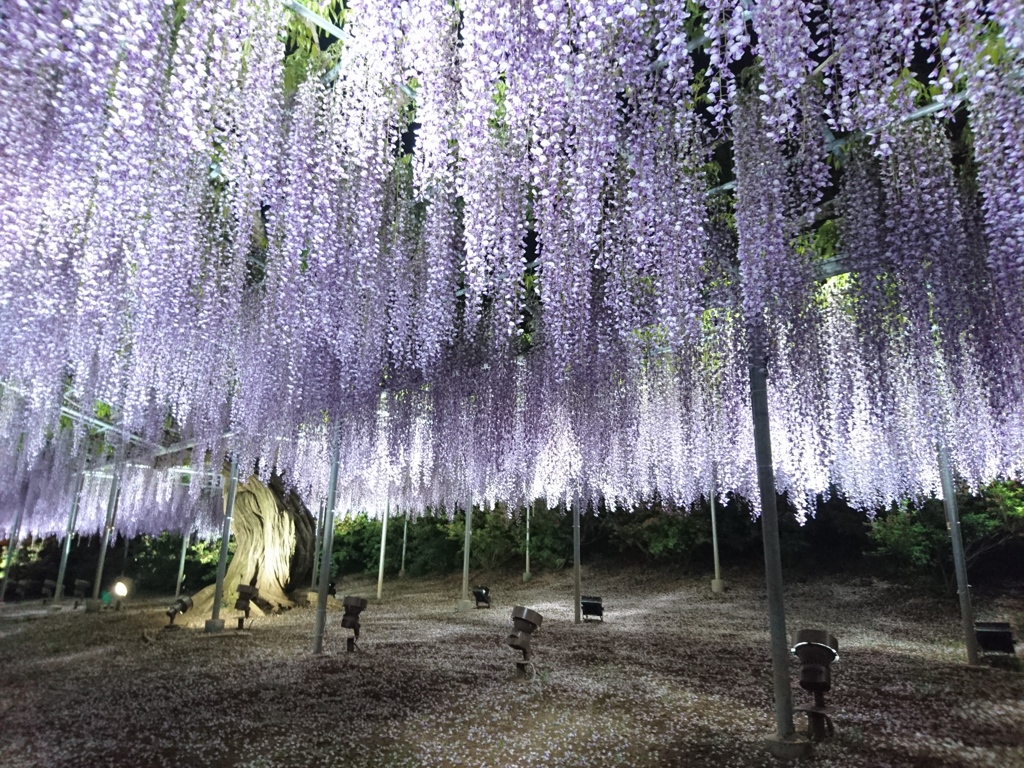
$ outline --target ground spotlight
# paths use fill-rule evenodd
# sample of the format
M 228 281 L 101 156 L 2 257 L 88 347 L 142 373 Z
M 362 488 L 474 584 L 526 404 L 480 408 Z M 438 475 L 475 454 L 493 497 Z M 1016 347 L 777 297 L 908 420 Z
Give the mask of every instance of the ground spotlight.
M 344 610 L 345 612 L 342 621 L 342 627 L 353 630 L 355 636 L 347 639 L 347 652 L 353 652 L 356 648 L 356 642 L 359 638 L 360 630 L 360 626 L 359 617 L 361 612 L 366 609 L 368 603 L 367 599 L 351 596 L 346 596 L 343 601 Z
M 814 705 L 794 707 L 795 711 L 805 711 L 808 717 L 809 734 L 812 740 L 819 741 L 834 734 L 834 727 L 829 716 L 831 710 L 825 706 L 824 695 L 831 687 L 831 664 L 838 660 L 838 642 L 835 637 L 823 630 L 813 630 L 806 629 L 795 632 L 793 651 L 801 661 L 800 686 L 814 695 Z
M 74 582 L 74 589 L 73 594 L 75 598 L 74 608 L 77 609 L 79 602 L 86 599 L 86 595 L 91 586 L 91 582 L 77 578 Z
M 163 629 L 178 629 L 181 625 L 174 625 L 174 619 L 179 613 L 183 614 L 193 607 L 193 599 L 189 596 L 185 595 L 180 597 L 167 609 L 166 613 L 169 618 L 169 624 Z
M 479 608 L 482 603 L 484 607 L 489 608 L 491 607 L 491 599 L 489 593 L 489 588 L 485 586 L 477 586 L 472 589 L 475 600 L 476 607 Z
M 1015 654 L 1015 646 L 1013 638 L 1011 625 L 1007 622 L 988 622 L 974 621 L 976 639 L 979 646 L 984 653 Z
M 259 598 L 259 592 L 258 588 L 252 585 L 239 584 L 237 588 L 238 598 L 235 604 L 235 609 L 244 612 L 244 616 L 237 617 L 237 625 L 236 629 L 240 630 L 244 629 L 244 621 L 249 618 L 249 614 L 251 607 L 251 601 Z
M 581 596 L 581 609 L 584 620 L 588 620 L 588 617 L 595 617 L 599 619 L 603 622 L 603 605 L 601 596 Z
M 120 577 L 115 583 L 113 587 L 113 592 L 115 603 L 115 610 L 120 610 L 122 606 L 122 601 L 131 593 L 133 584 L 131 579 L 124 577 Z
M 526 678 L 534 671 L 534 666 L 531 660 L 531 636 L 541 626 L 542 616 L 537 612 L 522 606 L 515 606 L 512 611 L 513 631 L 507 638 L 507 644 L 514 649 L 522 651 L 523 661 L 516 662 L 517 672 L 517 677 Z

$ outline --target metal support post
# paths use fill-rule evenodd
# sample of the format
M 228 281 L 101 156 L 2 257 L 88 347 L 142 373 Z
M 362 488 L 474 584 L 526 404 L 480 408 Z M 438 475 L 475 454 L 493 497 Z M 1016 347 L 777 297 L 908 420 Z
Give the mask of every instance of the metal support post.
M 526 522 L 525 545 L 525 571 L 523 575 L 524 582 L 529 581 L 532 577 L 530 570 L 530 517 L 532 502 L 526 503 Z
M 80 471 L 76 477 L 70 511 L 66 528 L 66 533 L 62 548 L 61 559 L 54 596 L 55 602 L 59 602 L 63 597 L 67 563 L 77 521 L 79 506 L 79 499 L 84 481 L 84 471 Z
M 388 519 L 390 512 L 390 504 L 388 500 L 386 507 L 382 523 L 381 548 L 379 562 L 379 566 L 377 592 L 377 600 L 382 599 L 382 593 L 384 573 L 386 548 L 386 542 Z
M 324 519 L 326 511 L 326 502 L 321 502 L 318 509 L 318 513 L 316 521 L 312 571 L 311 580 L 311 590 L 317 589 L 319 567 L 320 551 L 322 547 L 322 540 L 324 528 Z
M 218 632 L 224 628 L 224 622 L 220 618 L 221 603 L 223 598 L 224 584 L 227 566 L 227 559 L 232 520 L 238 480 L 238 469 L 237 456 L 232 455 L 228 489 L 225 504 L 225 513 L 222 530 L 222 536 L 218 564 L 214 598 L 212 612 L 212 618 L 205 623 L 206 632 Z
M 810 742 L 796 737 L 793 718 L 788 641 L 786 632 L 780 547 L 767 392 L 767 374 L 765 357 L 754 342 L 750 363 L 751 400 L 756 463 L 761 504 L 761 515 L 764 550 L 775 707 L 776 734 L 769 742 L 769 750 L 779 757 L 796 757 L 809 754 Z
M 581 576 L 580 517 L 580 503 L 579 494 L 575 493 L 572 504 L 573 520 L 573 541 L 574 563 L 574 620 L 576 624 L 580 624 L 582 620 L 581 613 Z
M 101 536 L 101 547 L 93 587 L 92 600 L 99 600 L 103 573 L 107 550 L 109 546 L 111 535 L 115 527 L 117 504 L 120 489 L 119 482 L 119 475 L 115 472 L 112 478 L 108 500 L 107 511 L 104 530 Z
M 472 492 L 468 496 L 465 509 L 465 524 L 464 553 L 462 595 L 457 607 L 460 610 L 468 610 L 474 607 L 475 603 L 470 601 L 469 596 L 469 572 L 473 503 Z
M 185 530 L 182 535 L 183 540 L 180 553 L 178 573 L 176 583 L 175 598 L 180 597 L 184 579 L 184 572 L 187 553 L 191 536 L 191 531 Z
M 938 454 L 944 507 L 952 545 L 963 629 L 969 665 L 976 665 L 980 664 L 979 649 L 975 632 L 965 554 L 948 450 L 944 442 L 939 444 Z
M 401 565 L 399 575 L 401 579 L 405 576 L 405 569 L 406 551 L 409 515 L 408 509 L 404 517 L 403 540 L 401 561 Z
M 724 589 L 724 583 L 721 578 L 717 529 L 716 510 L 717 478 L 717 468 L 715 462 L 712 461 L 711 476 L 710 503 L 714 568 L 714 578 L 711 585 L 713 593 L 721 593 Z
M 322 653 L 326 619 L 327 600 L 329 595 L 333 541 L 335 505 L 340 456 L 340 442 L 335 434 L 327 498 L 325 506 L 319 579 L 313 651 L 316 655 Z

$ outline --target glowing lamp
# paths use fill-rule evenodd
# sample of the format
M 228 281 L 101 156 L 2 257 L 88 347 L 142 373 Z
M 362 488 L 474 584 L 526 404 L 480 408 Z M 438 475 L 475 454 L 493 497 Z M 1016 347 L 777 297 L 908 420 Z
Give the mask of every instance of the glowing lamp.
M 120 610 L 122 606 L 122 602 L 129 594 L 132 590 L 132 580 L 125 577 L 120 577 L 115 583 L 112 590 L 115 597 L 115 610 Z
M 829 716 L 832 710 L 825 706 L 824 694 L 831 689 L 831 664 L 838 661 L 838 642 L 835 637 L 823 630 L 813 630 L 806 629 L 795 632 L 793 652 L 801 661 L 800 686 L 814 695 L 814 705 L 794 707 L 795 711 L 803 711 L 807 713 L 809 734 L 812 740 L 819 741 L 834 734 L 834 727 Z
M 347 651 L 352 652 L 356 650 L 356 640 L 358 640 L 360 632 L 360 624 L 359 617 L 361 612 L 368 606 L 368 602 L 365 598 L 361 598 L 352 596 L 346 596 L 343 601 L 343 605 L 345 613 L 342 619 L 342 627 L 353 630 L 354 636 L 347 639 Z

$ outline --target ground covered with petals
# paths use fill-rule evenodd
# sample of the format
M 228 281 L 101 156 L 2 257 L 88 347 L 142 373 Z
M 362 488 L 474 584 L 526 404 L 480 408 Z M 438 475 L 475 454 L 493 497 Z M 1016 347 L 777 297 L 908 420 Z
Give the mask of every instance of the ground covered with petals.
M 339 602 L 330 608 L 325 655 L 311 654 L 314 613 L 308 607 L 254 621 L 251 630 L 214 636 L 193 628 L 163 632 L 165 600 L 138 600 L 125 610 L 89 614 L 26 603 L 0 607 L 0 766 L 343 766 L 771 766 L 762 744 L 774 726 L 765 594 L 757 575 L 734 575 L 724 596 L 711 595 L 707 580 L 642 570 L 584 570 L 584 592 L 603 595 L 607 621 L 573 625 L 571 571 L 541 576 L 526 584 L 507 576 L 490 579 L 495 608 L 456 614 L 457 578 L 392 581 L 363 614 L 360 652 L 347 655 Z M 813 766 L 1024 766 L 1024 674 L 1013 669 L 965 666 L 955 599 L 941 600 L 906 586 L 871 578 L 835 578 L 791 583 L 787 588 L 787 628 L 826 628 L 839 639 L 841 655 L 828 701 L 835 709 L 836 738 L 816 748 Z M 512 680 L 516 655 L 504 642 L 513 604 L 529 605 L 545 617 L 534 641 L 537 675 L 527 682 Z M 1024 589 L 977 598 L 978 618 L 1011 620 L 1019 637 L 1024 631 Z M 347 579 L 339 593 L 373 595 L 374 582 Z M 809 703 L 809 696 L 799 689 L 793 658 L 794 703 Z

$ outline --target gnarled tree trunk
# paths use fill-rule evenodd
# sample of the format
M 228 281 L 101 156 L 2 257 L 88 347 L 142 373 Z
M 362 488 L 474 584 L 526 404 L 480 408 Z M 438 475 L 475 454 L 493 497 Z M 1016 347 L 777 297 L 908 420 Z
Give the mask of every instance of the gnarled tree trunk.
M 275 612 L 294 606 L 288 594 L 300 587 L 308 586 L 312 573 L 315 533 L 315 520 L 296 493 L 286 490 L 279 477 L 274 475 L 266 486 L 255 475 L 237 487 L 231 530 L 236 539 L 236 549 L 226 571 L 221 617 L 232 618 L 238 584 L 251 584 L 259 588 L 259 597 L 250 608 L 253 615 Z M 200 623 L 211 615 L 216 585 L 209 585 L 193 596 L 194 606 L 188 615 L 191 624 Z

